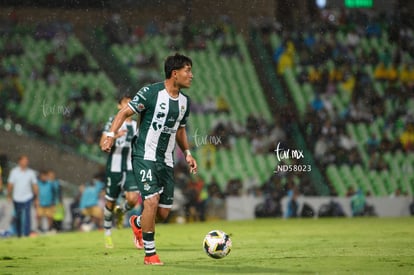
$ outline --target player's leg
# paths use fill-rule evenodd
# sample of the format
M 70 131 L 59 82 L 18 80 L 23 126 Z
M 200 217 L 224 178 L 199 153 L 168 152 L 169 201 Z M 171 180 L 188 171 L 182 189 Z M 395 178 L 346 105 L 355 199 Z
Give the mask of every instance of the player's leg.
M 138 184 L 137 185 L 133 171 L 128 171 L 124 172 L 125 177 L 125 181 L 123 185 L 123 189 L 125 190 L 125 202 L 120 206 L 120 210 L 121 210 L 123 214 L 134 208 L 138 201 L 140 196 Z
M 159 194 L 163 192 L 163 188 L 158 183 L 158 171 L 155 162 L 138 159 L 133 158 L 133 168 L 136 181 L 143 200 L 143 211 L 141 216 L 131 216 L 130 220 L 130 224 L 135 236 L 135 240 L 140 240 L 140 232 L 142 236 L 145 253 L 144 264 L 159 265 L 163 264 L 159 259 L 156 253 L 154 236 L 155 234 L 155 222 L 160 196 Z
M 105 194 L 104 220 L 103 224 L 104 230 L 105 247 L 112 248 L 113 244 L 111 236 L 112 234 L 112 229 L 114 210 L 116 203 L 116 201 L 121 191 L 121 187 L 118 183 L 122 177 L 121 173 L 112 173 L 108 172 Z
M 144 264 L 157 265 L 163 265 L 158 256 L 156 252 L 155 239 L 155 220 L 157 215 L 160 196 L 159 194 L 153 194 L 155 195 L 145 198 L 144 203 L 144 208 L 141 217 L 141 225 L 142 229 L 143 241 L 145 252 Z
M 22 221 L 23 217 L 23 203 L 15 202 L 14 200 L 15 216 L 15 223 L 17 234 L 18 237 L 20 238 L 23 234 L 23 225 Z
M 51 231 L 52 230 L 53 222 L 53 216 L 55 211 L 54 210 L 54 206 L 51 206 L 47 208 L 46 213 L 48 224 L 48 231 Z
M 31 201 L 33 200 L 30 200 L 24 203 L 24 234 L 25 236 L 29 236 L 31 232 Z
M 170 213 L 173 204 L 174 192 L 174 175 L 173 168 L 166 166 L 164 166 L 162 172 L 160 176 L 160 180 L 162 183 L 163 188 L 163 192 L 160 194 L 160 198 L 158 207 L 157 212 L 157 216 L 160 221 L 166 221 Z
M 44 208 L 39 206 L 36 210 L 37 220 L 37 228 L 39 232 L 39 233 L 43 232 L 43 222 L 44 212 Z
M 144 202 L 144 209 L 141 221 L 143 231 L 144 245 L 146 256 L 144 260 L 144 264 L 164 264 L 159 259 L 156 254 L 154 237 L 155 231 L 155 218 L 157 217 L 163 221 L 167 219 L 173 204 L 174 186 L 174 182 L 173 169 L 163 164 L 158 164 L 161 166 L 157 168 L 157 178 L 162 189 L 160 190 L 159 195 L 147 197 Z M 150 207 L 151 211 L 145 212 L 147 205 Z M 146 213 L 149 213 L 147 218 Z

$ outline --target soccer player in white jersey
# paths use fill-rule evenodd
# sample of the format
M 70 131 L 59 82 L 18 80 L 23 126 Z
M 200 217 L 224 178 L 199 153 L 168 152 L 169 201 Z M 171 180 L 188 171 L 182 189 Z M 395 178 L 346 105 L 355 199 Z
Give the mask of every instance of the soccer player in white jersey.
M 117 133 L 114 137 L 115 141 L 115 145 L 111 149 L 107 160 L 106 171 L 105 208 L 104 206 L 104 229 L 105 247 L 109 248 L 113 248 L 112 234 L 113 214 L 116 213 L 118 217 L 118 228 L 121 225 L 124 213 L 134 207 L 138 199 L 139 194 L 138 187 L 133 173 L 131 157 L 131 143 L 137 130 L 137 122 L 130 116 L 125 119 Z M 101 145 L 105 141 L 112 123 L 114 117 L 110 117 L 105 126 L 101 138 Z M 118 109 L 120 110 L 129 104 L 131 98 L 127 96 L 123 96 L 118 102 Z M 124 189 L 126 201 L 122 206 L 116 206 L 117 199 Z M 142 249 L 144 245 L 136 242 L 137 249 Z
M 132 161 L 135 178 L 138 184 L 143 200 L 144 208 L 141 216 L 132 216 L 129 221 L 138 242 L 142 239 L 145 251 L 144 264 L 155 265 L 163 265 L 156 253 L 154 236 L 155 232 L 155 220 L 157 216 L 161 219 L 166 219 L 171 209 L 173 202 L 174 183 L 173 168 L 174 162 L 173 155 L 176 142 L 184 153 L 191 173 L 197 173 L 197 164 L 190 152 L 185 128 L 189 113 L 189 99 L 180 89 L 190 88 L 193 77 L 191 59 L 178 53 L 166 58 L 164 65 L 165 81 L 146 86 L 140 89 L 134 98 L 129 102 L 127 106 L 120 110 L 114 119 L 111 127 L 102 144 L 101 149 L 108 152 L 113 147 L 114 139 L 125 119 L 135 113 L 141 114 L 139 132 L 132 142 Z

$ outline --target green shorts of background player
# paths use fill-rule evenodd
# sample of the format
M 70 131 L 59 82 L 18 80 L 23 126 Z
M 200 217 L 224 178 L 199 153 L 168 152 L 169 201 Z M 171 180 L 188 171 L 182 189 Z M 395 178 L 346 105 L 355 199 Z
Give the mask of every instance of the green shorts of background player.
M 120 228 L 122 227 L 123 218 L 125 213 L 130 210 L 134 208 L 137 202 L 140 195 L 139 193 L 138 186 L 135 181 L 135 179 L 133 171 L 127 171 L 118 173 L 112 172 L 107 172 L 107 178 L 105 192 L 104 222 L 105 236 L 111 236 L 111 232 L 114 213 L 117 217 L 117 227 Z M 116 205 L 118 199 L 122 192 L 126 191 L 125 192 L 125 202 L 121 205 Z M 112 241 L 108 237 L 105 244 L 107 248 L 113 247 Z

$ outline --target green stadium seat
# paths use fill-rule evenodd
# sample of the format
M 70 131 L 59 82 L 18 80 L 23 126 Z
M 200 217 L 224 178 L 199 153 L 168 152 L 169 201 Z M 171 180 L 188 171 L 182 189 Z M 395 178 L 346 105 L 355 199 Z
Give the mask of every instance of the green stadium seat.
M 345 185 L 342 180 L 342 178 L 339 173 L 337 167 L 334 165 L 329 165 L 326 170 L 327 176 L 333 185 L 338 195 L 342 197 L 343 196 L 346 194 L 346 189 Z

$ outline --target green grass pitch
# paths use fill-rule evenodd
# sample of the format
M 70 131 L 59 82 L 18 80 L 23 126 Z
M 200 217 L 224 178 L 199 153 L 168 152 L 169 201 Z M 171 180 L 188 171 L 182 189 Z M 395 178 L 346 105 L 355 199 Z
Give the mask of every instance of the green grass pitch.
M 132 234 L 129 229 L 113 230 L 114 249 L 104 249 L 103 231 L 67 233 L 23 239 L 12 238 L 0 240 L 0 274 L 397 274 L 414 274 L 414 218 L 344 218 L 342 219 L 299 219 L 295 220 L 271 219 L 232 222 L 218 221 L 202 223 L 157 225 L 156 240 L 158 253 L 165 264 L 164 266 L 143 266 L 143 251 L 136 250 L 132 242 Z M 233 242 L 233 249 L 227 257 L 217 260 L 208 257 L 202 249 L 202 241 L 206 233 L 213 229 L 220 229 L 230 234 Z

